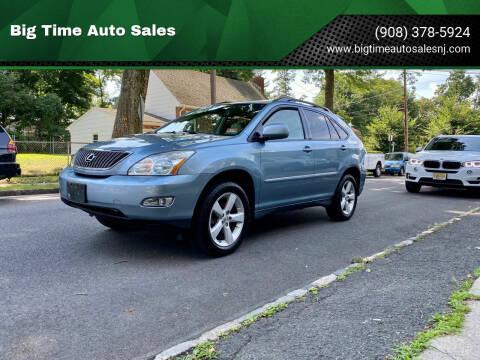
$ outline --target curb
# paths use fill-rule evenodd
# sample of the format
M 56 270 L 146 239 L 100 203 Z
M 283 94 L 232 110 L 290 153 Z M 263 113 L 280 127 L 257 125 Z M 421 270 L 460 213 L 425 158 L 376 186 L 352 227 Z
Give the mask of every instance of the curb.
M 317 288 L 325 287 L 329 284 L 337 280 L 340 275 L 347 273 L 348 270 L 361 264 L 371 263 L 377 259 L 382 258 L 397 250 L 410 245 L 460 220 L 464 217 L 468 216 L 476 212 L 480 211 L 480 207 L 476 207 L 464 213 L 439 224 L 436 224 L 428 229 L 416 235 L 398 243 L 382 251 L 367 257 L 363 258 L 361 263 L 355 263 L 320 278 L 299 289 L 292 291 L 272 302 L 264 305 L 234 320 L 227 322 L 201 334 L 198 338 L 180 343 L 148 358 L 154 360 L 167 360 L 185 353 L 196 346 L 204 342 L 218 340 L 220 336 L 241 325 L 246 320 L 260 314 L 268 309 L 268 308 L 282 303 L 287 304 L 292 302 L 301 297 L 305 296 L 312 287 Z
M 16 190 L 12 190 L 0 191 L 0 197 L 10 196 L 25 195 L 33 195 L 46 194 L 50 194 L 59 193 L 59 189 L 58 188 L 55 188 L 51 189 L 36 189 Z

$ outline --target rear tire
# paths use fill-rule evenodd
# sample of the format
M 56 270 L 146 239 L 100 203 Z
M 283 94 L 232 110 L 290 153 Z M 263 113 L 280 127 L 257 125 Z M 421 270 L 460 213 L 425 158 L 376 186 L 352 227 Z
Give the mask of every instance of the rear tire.
M 405 175 L 405 171 L 403 167 L 401 168 L 400 169 L 400 170 L 398 174 L 398 176 L 404 176 Z
M 194 217 L 194 223 L 193 227 L 194 233 L 193 237 L 194 245 L 205 254 L 216 257 L 223 256 L 233 253 L 241 244 L 246 233 L 251 220 L 251 208 L 248 197 L 243 189 L 238 184 L 231 182 L 224 182 L 215 185 L 209 189 L 201 201 Z
M 116 231 L 123 231 L 134 230 L 135 226 L 127 220 L 118 220 L 113 218 L 101 216 L 102 215 L 95 215 L 96 219 L 104 226 Z
M 381 165 L 379 162 L 376 166 L 375 170 L 373 172 L 374 177 L 378 178 L 379 177 L 381 176 Z
M 421 185 L 417 183 L 408 181 L 405 182 L 406 189 L 408 192 L 413 193 L 419 193 L 421 189 Z
M 328 215 L 332 220 L 337 221 L 345 221 L 350 219 L 353 215 L 355 211 L 357 203 L 358 195 L 358 188 L 354 177 L 350 174 L 346 174 L 341 180 L 338 185 L 335 193 L 332 199 L 332 203 L 326 209 Z

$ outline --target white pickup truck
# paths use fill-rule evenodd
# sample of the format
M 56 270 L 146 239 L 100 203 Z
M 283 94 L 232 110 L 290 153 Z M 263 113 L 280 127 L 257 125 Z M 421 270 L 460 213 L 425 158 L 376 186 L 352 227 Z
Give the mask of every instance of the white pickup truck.
M 375 177 L 380 177 L 382 173 L 382 169 L 384 169 L 385 163 L 385 156 L 384 154 L 374 153 L 367 153 L 364 159 L 364 166 L 367 171 L 372 172 Z

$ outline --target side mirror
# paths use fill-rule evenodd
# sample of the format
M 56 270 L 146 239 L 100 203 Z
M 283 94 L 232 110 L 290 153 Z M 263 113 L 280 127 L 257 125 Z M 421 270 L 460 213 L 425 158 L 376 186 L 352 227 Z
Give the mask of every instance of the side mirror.
M 417 147 L 416 150 L 416 152 L 419 152 L 423 150 L 423 147 Z
M 288 138 L 289 134 L 289 132 L 288 127 L 284 124 L 269 124 L 264 127 L 263 130 L 261 138 L 262 141 L 272 140 L 283 139 Z

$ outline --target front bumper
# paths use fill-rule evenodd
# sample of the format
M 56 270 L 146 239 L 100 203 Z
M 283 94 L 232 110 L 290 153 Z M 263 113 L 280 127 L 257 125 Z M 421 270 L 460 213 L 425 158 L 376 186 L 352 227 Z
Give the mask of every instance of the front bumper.
M 468 168 L 462 167 L 457 170 L 445 170 L 439 169 L 431 170 L 427 170 L 422 166 L 408 164 L 406 168 L 406 181 L 415 182 L 427 186 L 443 187 L 470 188 L 480 188 L 480 169 L 474 168 Z M 446 180 L 439 180 L 433 179 L 433 173 L 447 173 L 447 177 Z
M 19 164 L 15 163 L 0 163 L 0 179 L 4 178 L 8 178 L 17 177 L 21 176 L 21 169 Z
M 384 173 L 391 173 L 395 174 L 400 172 L 401 168 L 402 167 L 385 167 L 384 171 L 386 172 Z
M 116 175 L 105 177 L 94 177 L 75 174 L 72 168 L 67 168 L 60 175 L 60 192 L 62 200 L 69 205 L 81 209 L 94 215 L 101 215 L 112 216 L 129 220 L 140 220 L 145 221 L 179 223 L 191 220 L 198 199 L 209 178 L 208 174 L 192 175 L 160 176 L 130 176 Z M 87 203 L 74 203 L 69 200 L 67 194 L 67 182 L 85 184 Z M 143 199 L 157 196 L 174 196 L 174 203 L 168 207 L 147 207 L 140 205 Z

